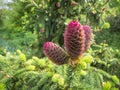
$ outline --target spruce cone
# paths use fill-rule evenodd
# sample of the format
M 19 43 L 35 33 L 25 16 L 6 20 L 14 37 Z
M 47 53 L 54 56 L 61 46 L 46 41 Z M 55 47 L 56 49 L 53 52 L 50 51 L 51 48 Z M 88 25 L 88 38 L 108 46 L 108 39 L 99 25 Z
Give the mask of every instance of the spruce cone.
M 65 51 L 60 47 L 54 43 L 50 42 L 46 42 L 43 47 L 44 51 L 44 54 L 53 62 L 58 65 L 66 64 L 68 61 L 69 57 Z
M 87 50 L 90 46 L 90 41 L 92 36 L 91 29 L 88 25 L 84 25 L 83 27 L 85 35 L 85 43 L 84 52 L 87 51 Z
M 84 50 L 85 44 L 85 39 L 83 27 L 78 21 L 73 20 L 73 21 L 70 22 L 67 27 L 64 35 L 64 42 L 67 53 L 69 54 L 71 58 L 77 58 L 82 55 Z

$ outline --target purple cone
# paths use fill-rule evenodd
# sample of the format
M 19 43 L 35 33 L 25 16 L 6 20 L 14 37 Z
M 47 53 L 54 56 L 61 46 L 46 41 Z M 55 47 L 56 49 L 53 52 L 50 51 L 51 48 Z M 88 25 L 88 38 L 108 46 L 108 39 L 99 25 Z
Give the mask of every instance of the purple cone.
M 66 64 L 68 61 L 69 57 L 65 51 L 59 46 L 54 43 L 50 42 L 46 42 L 43 47 L 44 51 L 44 54 L 53 62 L 58 65 Z
M 69 54 L 71 58 L 76 58 L 82 55 L 84 51 L 85 43 L 85 37 L 83 27 L 78 21 L 73 20 L 73 21 L 70 22 L 66 28 L 66 30 L 64 36 L 64 42 L 67 53 Z
M 83 27 L 85 35 L 85 43 L 84 52 L 87 51 L 87 50 L 90 46 L 90 41 L 92 36 L 91 29 L 88 25 L 84 25 Z

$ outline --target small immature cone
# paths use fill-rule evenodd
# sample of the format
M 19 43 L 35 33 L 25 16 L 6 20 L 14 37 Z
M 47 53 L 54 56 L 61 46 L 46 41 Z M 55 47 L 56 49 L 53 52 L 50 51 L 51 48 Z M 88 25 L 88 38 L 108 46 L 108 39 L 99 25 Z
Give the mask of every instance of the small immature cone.
M 90 46 L 90 41 L 92 37 L 91 29 L 88 25 L 84 25 L 83 27 L 85 36 L 85 43 L 84 52 L 88 51 L 87 50 Z
M 64 34 L 64 42 L 67 53 L 69 54 L 72 59 L 73 57 L 73 61 L 76 57 L 77 58 L 82 55 L 84 50 L 85 44 L 85 37 L 83 27 L 83 26 L 77 21 L 74 20 L 70 22 L 67 27 Z
M 67 63 L 69 59 L 69 57 L 65 51 L 60 47 L 54 43 L 50 42 L 46 42 L 43 47 L 44 51 L 44 54 L 53 62 L 58 65 L 67 64 Z

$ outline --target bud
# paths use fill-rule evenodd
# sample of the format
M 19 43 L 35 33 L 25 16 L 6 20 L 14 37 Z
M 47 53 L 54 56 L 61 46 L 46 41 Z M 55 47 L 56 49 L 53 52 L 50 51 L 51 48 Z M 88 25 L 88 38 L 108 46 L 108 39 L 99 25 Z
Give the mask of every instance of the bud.
M 82 61 L 81 60 L 80 65 L 81 69 L 86 69 L 87 67 L 87 66 L 86 62 Z
M 35 69 L 35 66 L 34 65 L 33 65 L 26 66 L 26 69 L 32 71 L 36 70 Z
M 60 75 L 58 74 L 54 74 L 52 78 L 53 83 L 54 82 L 58 82 L 58 80 L 60 77 Z
M 88 73 L 84 70 L 81 70 L 80 73 L 80 75 L 84 76 Z
M 113 75 L 112 78 L 113 81 L 117 84 L 119 84 L 120 82 L 117 76 Z
M 73 2 L 72 0 L 71 5 L 74 6 L 78 5 L 78 3 L 74 1 Z
M 103 85 L 103 89 L 101 90 L 110 90 L 111 88 L 111 83 L 109 82 L 105 82 Z
M 58 8 L 60 8 L 60 2 L 58 2 L 54 5 Z

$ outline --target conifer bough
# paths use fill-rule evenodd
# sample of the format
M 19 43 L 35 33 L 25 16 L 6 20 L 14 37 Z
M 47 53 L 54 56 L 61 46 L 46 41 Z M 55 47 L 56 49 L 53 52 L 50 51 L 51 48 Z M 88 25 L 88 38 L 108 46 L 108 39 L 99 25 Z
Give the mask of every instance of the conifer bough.
M 58 65 L 67 64 L 69 57 L 65 51 L 59 46 L 54 43 L 50 42 L 46 42 L 43 47 L 44 51 L 44 54 L 53 62 Z

